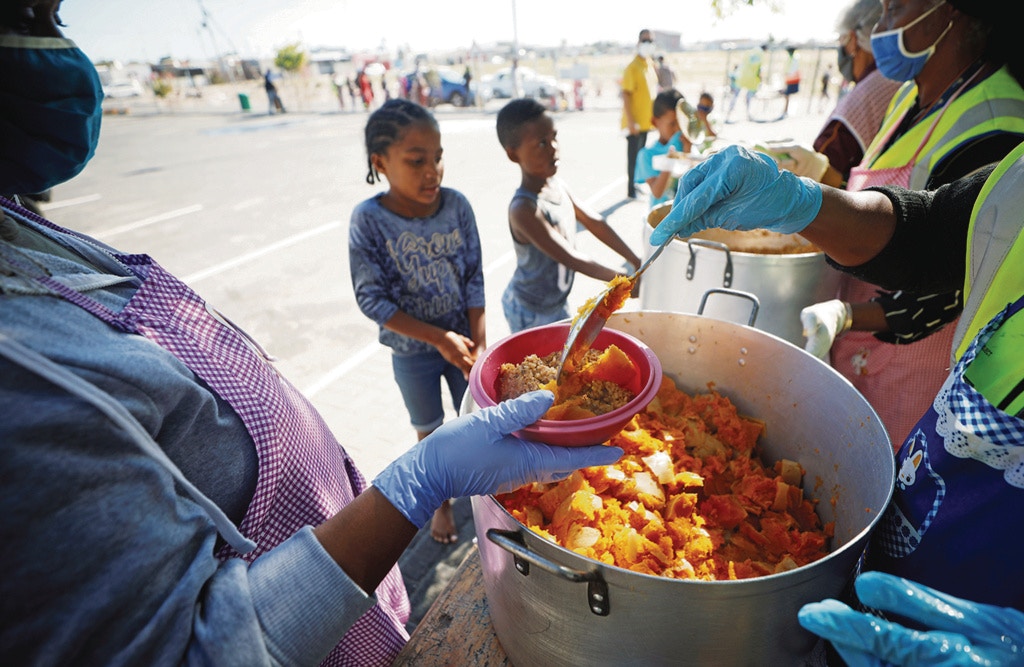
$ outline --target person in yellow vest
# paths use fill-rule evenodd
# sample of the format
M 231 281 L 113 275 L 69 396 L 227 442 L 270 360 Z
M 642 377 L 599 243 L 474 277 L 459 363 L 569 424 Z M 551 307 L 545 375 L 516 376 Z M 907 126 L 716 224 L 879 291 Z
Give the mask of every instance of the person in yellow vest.
M 955 180 L 1003 157 L 1024 138 L 1024 53 L 1012 43 L 1017 39 L 1005 6 L 995 0 L 912 0 L 883 3 L 883 11 L 870 39 L 878 70 L 887 78 L 906 82 L 893 97 L 877 135 L 867 148 L 861 164 L 851 170 L 846 188 L 855 191 L 874 185 L 899 185 L 913 189 L 932 189 Z M 901 442 L 943 381 L 948 367 L 943 351 L 948 349 L 963 302 L 959 288 L 942 294 L 910 290 L 906 284 L 891 292 L 849 276 L 842 276 L 834 299 L 809 306 L 801 313 L 809 351 L 826 358 L 873 404 L 895 443 Z M 796 163 L 828 160 L 811 149 Z M 791 158 L 799 152 L 791 147 L 782 147 Z M 796 167 L 795 174 L 821 178 Z
M 741 93 L 745 92 L 745 99 L 747 119 L 750 120 L 750 103 L 762 83 L 762 63 L 768 48 L 768 44 L 761 44 L 759 48 L 750 49 L 745 55 L 738 71 L 736 81 L 736 87 L 733 91 L 725 122 L 732 123 L 731 116 L 736 103 Z
M 919 290 L 964 290 L 964 309 L 943 359 L 950 370 L 896 453 L 898 474 L 893 499 L 873 535 L 864 566 L 856 585 L 857 603 L 887 613 L 890 621 L 863 613 L 833 599 L 808 605 L 799 612 L 803 626 L 827 638 L 850 664 L 931 664 L 942 656 L 947 664 L 1020 664 L 1024 649 L 1024 586 L 1018 557 L 1024 550 L 1024 270 L 1024 147 L 1022 143 L 1000 162 L 933 191 L 915 191 L 896 186 L 876 186 L 852 194 L 779 169 L 771 157 L 732 145 L 695 167 L 682 177 L 673 208 L 651 235 L 652 245 L 714 227 L 798 233 L 824 250 L 835 267 L 886 287 L 904 285 Z M 892 613 L 905 617 L 914 629 L 892 620 Z
M 658 92 L 658 74 L 653 58 L 655 47 L 651 30 L 640 30 L 636 55 L 624 70 L 621 83 L 621 95 L 623 103 L 621 126 L 626 133 L 627 145 L 627 198 L 636 198 L 634 178 L 637 155 L 646 144 L 647 136 L 652 127 L 653 101 Z

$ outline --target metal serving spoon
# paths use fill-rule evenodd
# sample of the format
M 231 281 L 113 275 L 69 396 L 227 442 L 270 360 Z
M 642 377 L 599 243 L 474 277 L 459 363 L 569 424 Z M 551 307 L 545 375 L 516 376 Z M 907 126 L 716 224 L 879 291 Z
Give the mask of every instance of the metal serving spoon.
M 641 275 L 664 250 L 672 239 L 670 238 L 659 246 L 637 270 L 623 281 L 611 281 L 598 295 L 587 302 L 579 311 L 573 322 L 561 354 L 556 374 L 556 382 L 560 383 L 563 370 L 572 370 L 577 366 L 605 325 L 609 316 L 621 307 L 628 295 L 632 291 Z

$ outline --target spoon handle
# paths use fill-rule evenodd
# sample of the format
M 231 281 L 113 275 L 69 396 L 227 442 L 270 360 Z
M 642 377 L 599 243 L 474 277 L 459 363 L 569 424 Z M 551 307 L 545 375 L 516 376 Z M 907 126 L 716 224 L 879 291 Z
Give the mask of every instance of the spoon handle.
M 608 296 L 613 288 L 609 285 L 594 299 L 589 303 L 588 310 L 579 314 L 572 324 L 560 358 L 556 373 L 556 382 L 561 383 L 562 373 L 568 361 L 572 368 L 589 348 L 606 323 L 608 316 L 595 314 L 602 301 Z M 633 287 L 641 275 L 664 250 L 669 245 L 667 241 L 655 249 L 649 258 L 632 274 L 627 279 Z

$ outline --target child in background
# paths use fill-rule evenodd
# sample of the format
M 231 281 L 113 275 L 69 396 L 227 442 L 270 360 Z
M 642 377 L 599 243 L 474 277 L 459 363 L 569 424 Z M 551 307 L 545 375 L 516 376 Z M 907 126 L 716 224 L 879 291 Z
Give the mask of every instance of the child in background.
M 361 311 L 380 326 L 379 342 L 392 348 L 392 369 L 419 441 L 443 423 L 441 379 L 446 381 L 456 412 L 460 406 L 471 367 L 486 345 L 482 254 L 474 213 L 467 199 L 457 191 L 441 187 L 444 166 L 439 128 L 435 118 L 419 104 L 403 99 L 390 99 L 370 116 L 364 131 L 369 168 L 366 180 L 371 185 L 386 177 L 389 189 L 360 203 L 352 212 L 349 239 L 350 269 L 356 300 Z M 445 544 L 456 542 L 457 535 L 450 505 L 447 501 L 434 515 L 431 524 L 432 539 Z
M 674 198 L 678 180 L 671 167 L 662 171 L 655 168 L 653 164 L 655 157 L 689 153 L 692 147 L 692 142 L 681 130 L 677 105 L 685 102 L 683 95 L 678 90 L 670 89 L 658 94 L 654 101 L 652 125 L 658 133 L 658 140 L 640 149 L 637 158 L 634 181 L 638 185 L 645 184 L 649 191 L 649 202 L 651 207 Z
M 704 143 L 708 144 L 717 138 L 717 134 L 714 130 L 709 119 L 709 115 L 714 109 L 714 97 L 708 92 L 702 92 L 699 97 L 699 101 L 696 111 L 696 116 L 699 122 L 699 128 L 704 134 Z
M 717 137 L 717 133 L 713 129 L 708 117 L 714 108 L 714 100 L 710 93 L 702 92 L 696 107 L 690 104 L 685 98 L 681 98 L 676 104 L 676 110 L 682 134 L 682 141 L 685 148 L 688 144 L 692 147 L 687 152 L 703 153 L 711 146 Z
M 785 118 L 788 114 L 788 110 L 790 102 L 790 97 L 798 93 L 801 79 L 800 64 L 800 57 L 795 48 L 791 46 L 786 49 L 788 55 L 785 70 L 785 88 L 783 92 L 785 104 L 780 118 Z
M 635 268 L 639 266 L 640 259 L 599 214 L 588 212 L 573 199 L 561 180 L 556 178 L 559 157 L 554 122 L 543 106 L 532 99 L 515 99 L 504 106 L 496 117 L 498 138 L 509 159 L 520 166 L 522 179 L 509 204 L 508 217 L 517 263 L 513 276 L 502 297 L 503 310 L 511 332 L 570 318 L 567 301 L 577 271 L 598 280 L 608 281 L 621 273 L 577 251 L 573 242 L 577 221 Z

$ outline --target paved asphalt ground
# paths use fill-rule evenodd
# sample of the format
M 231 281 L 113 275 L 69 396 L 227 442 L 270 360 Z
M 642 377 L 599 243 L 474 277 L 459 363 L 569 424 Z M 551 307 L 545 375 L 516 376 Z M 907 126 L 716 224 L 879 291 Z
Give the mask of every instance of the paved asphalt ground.
M 150 104 L 117 102 L 111 106 L 128 112 L 105 117 L 97 156 L 81 175 L 57 188 L 44 213 L 53 221 L 94 236 L 125 251 L 148 253 L 194 288 L 277 357 L 280 371 L 310 397 L 368 479 L 416 441 L 391 374 L 388 351 L 377 343 L 377 327 L 359 312 L 352 295 L 347 256 L 348 221 L 353 206 L 383 188 L 365 183 L 367 164 L 361 136 L 367 114 L 307 105 L 306 111 L 270 116 L 263 112 L 265 100 L 255 95 L 252 111 L 242 112 L 232 92 L 190 106 L 158 110 Z M 520 176 L 499 147 L 493 128 L 500 101 L 481 109 L 437 108 L 446 160 L 445 185 L 462 191 L 473 205 L 481 235 L 485 268 L 488 340 L 493 343 L 508 334 L 499 301 L 514 266 L 504 210 Z M 577 200 L 602 213 L 641 257 L 647 201 L 626 199 L 625 142 L 619 130 L 618 98 L 610 93 L 588 101 L 585 111 L 555 113 L 561 153 L 560 173 Z M 410 628 L 419 620 L 471 547 L 474 534 L 468 500 L 455 502 L 459 543 L 439 546 L 422 530 L 401 561 L 414 607 Z M 771 123 L 718 124 L 721 136 L 744 143 L 792 137 L 809 145 L 825 118 L 798 99 L 789 118 Z M 602 284 L 580 275 L 569 300 L 572 310 L 598 291 Z M 578 246 L 609 263 L 620 263 L 616 255 L 586 235 L 578 236 Z

